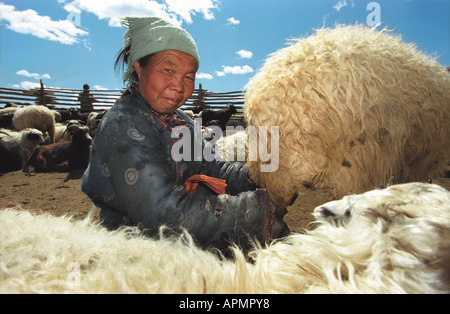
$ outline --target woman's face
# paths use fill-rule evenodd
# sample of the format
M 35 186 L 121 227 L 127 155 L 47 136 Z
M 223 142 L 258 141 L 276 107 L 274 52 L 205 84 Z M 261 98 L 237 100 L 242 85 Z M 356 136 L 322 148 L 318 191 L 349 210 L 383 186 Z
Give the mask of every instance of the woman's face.
M 139 62 L 135 62 L 134 66 L 139 80 L 138 88 L 141 95 L 154 110 L 163 114 L 172 113 L 186 102 L 188 98 L 192 95 L 195 85 L 195 77 L 197 66 L 196 61 L 191 55 L 175 50 L 168 50 L 159 52 L 152 56 L 146 66 L 142 68 L 139 64 Z

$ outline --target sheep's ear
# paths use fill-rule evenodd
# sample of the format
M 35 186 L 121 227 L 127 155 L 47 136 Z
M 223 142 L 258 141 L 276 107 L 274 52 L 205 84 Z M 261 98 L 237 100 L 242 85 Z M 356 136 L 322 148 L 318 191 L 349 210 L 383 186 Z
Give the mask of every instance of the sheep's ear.
M 337 208 L 334 207 L 333 204 L 338 204 L 330 202 L 319 207 L 314 210 L 314 214 L 316 218 L 321 219 L 330 219 L 342 221 L 350 219 L 352 216 L 352 212 L 350 208 L 341 209 Z
M 408 213 L 407 209 L 405 206 L 409 204 L 409 202 L 403 201 L 399 201 L 397 202 L 393 202 L 386 205 L 386 215 L 390 218 L 392 218 L 398 216 L 403 215 L 410 218 L 414 218 L 409 214 Z

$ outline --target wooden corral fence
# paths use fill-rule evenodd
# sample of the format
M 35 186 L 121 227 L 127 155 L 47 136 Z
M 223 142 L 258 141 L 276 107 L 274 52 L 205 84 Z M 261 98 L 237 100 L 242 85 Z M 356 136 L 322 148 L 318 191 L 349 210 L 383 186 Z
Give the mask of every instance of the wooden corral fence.
M 29 90 L 0 87 L 0 109 L 9 103 L 13 103 L 19 106 L 34 104 L 44 105 L 52 109 L 75 108 L 81 108 L 81 102 L 80 96 L 84 89 L 64 89 L 44 87 L 41 80 L 41 88 L 27 89 Z M 198 89 L 195 89 L 192 95 L 181 109 L 191 109 L 198 106 L 202 108 L 223 109 L 232 104 L 235 106 L 238 112 L 232 119 L 242 119 L 242 108 L 244 104 L 244 92 L 240 91 L 216 93 L 203 89 L 201 83 Z M 121 90 L 89 90 L 89 97 L 93 97 L 93 111 L 99 111 L 109 109 L 126 89 Z

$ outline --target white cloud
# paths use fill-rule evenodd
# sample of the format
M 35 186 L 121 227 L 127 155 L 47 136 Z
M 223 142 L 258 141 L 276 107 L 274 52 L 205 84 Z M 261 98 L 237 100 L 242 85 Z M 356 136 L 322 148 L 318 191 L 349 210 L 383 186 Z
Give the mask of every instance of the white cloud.
M 335 10 L 339 12 L 341 9 L 349 5 L 347 1 L 345 0 L 339 0 L 333 7 Z M 354 0 L 350 0 L 350 4 L 352 8 L 355 7 L 355 2 Z
M 26 70 L 19 70 L 19 71 L 15 73 L 18 75 L 27 77 L 31 77 L 37 80 L 40 79 L 49 79 L 51 78 L 49 74 L 45 74 L 41 75 L 37 73 L 30 73 Z
M 235 53 L 241 58 L 244 59 L 251 59 L 253 57 L 253 53 L 250 51 L 244 50 L 240 50 Z
M 167 13 L 167 7 L 165 4 L 161 4 L 155 1 L 143 0 L 129 0 L 125 1 L 121 0 L 74 0 L 64 6 L 68 12 L 75 9 L 91 13 L 95 15 L 100 19 L 107 19 L 109 25 L 115 27 L 121 27 L 120 18 L 127 16 L 157 16 L 168 20 L 177 25 L 180 25 L 180 21 L 175 18 L 174 14 Z
M 246 65 L 242 66 L 232 66 L 234 67 L 227 66 L 223 66 L 225 74 L 244 74 L 253 72 L 253 70 L 250 66 Z
M 206 79 L 210 80 L 213 79 L 213 75 L 212 75 L 208 73 L 198 73 L 196 76 L 196 78 L 201 79 Z
M 11 87 L 15 88 L 26 89 L 40 88 L 40 83 L 31 82 L 27 81 L 23 81 L 19 84 L 15 84 Z
M 73 5 L 74 4 L 69 3 L 69 4 L 64 5 L 64 8 L 67 12 L 72 13 L 81 14 L 81 10 Z
M 188 23 L 192 23 L 191 15 L 195 15 L 197 13 L 201 13 L 206 20 L 210 20 L 214 19 L 214 14 L 210 11 L 213 9 L 218 9 L 218 0 L 188 0 L 190 1 L 182 0 L 165 0 L 165 4 L 166 3 L 170 12 L 173 12 L 182 17 L 182 19 Z
M 228 18 L 227 21 L 228 23 L 226 24 L 235 25 L 239 25 L 240 23 L 241 22 L 233 17 L 230 18 Z
M 129 0 L 125 1 L 121 0 L 70 0 L 64 7 L 68 12 L 72 12 L 76 10 L 88 12 L 95 15 L 100 19 L 107 19 L 109 25 L 115 27 L 120 27 L 120 18 L 128 16 L 137 16 L 141 17 L 148 16 L 156 16 L 167 20 L 176 25 L 181 26 L 182 22 L 192 23 L 192 16 L 198 13 L 203 14 L 203 17 L 208 20 L 215 19 L 212 10 L 218 8 L 218 0 L 167 0 L 158 2 L 154 0 Z M 61 4 L 67 1 L 60 1 Z
M 107 19 L 109 26 L 120 27 L 120 18 L 127 16 L 157 16 L 165 19 L 176 25 L 181 26 L 182 22 L 192 23 L 192 15 L 202 14 L 205 19 L 209 20 L 214 19 L 213 9 L 218 9 L 219 0 L 166 0 L 162 1 L 150 0 L 94 0 L 56 0 L 69 14 L 66 19 L 54 21 L 48 16 L 42 16 L 37 12 L 30 9 L 22 11 L 17 10 L 13 5 L 6 5 L 0 1 L 0 21 L 5 21 L 7 28 L 19 33 L 32 35 L 39 38 L 58 42 L 69 45 L 78 43 L 82 43 L 87 49 L 91 50 L 89 41 L 80 37 L 90 34 L 88 32 L 80 28 L 81 24 L 70 21 L 69 15 L 78 14 L 85 12 L 91 13 L 95 15 L 100 19 Z
M 224 76 L 228 74 L 238 75 L 243 74 L 251 73 L 254 71 L 250 66 L 246 65 L 242 66 L 221 66 L 223 67 L 223 71 L 216 71 L 216 75 L 219 76 Z
M 340 0 L 335 4 L 337 5 L 333 6 L 334 9 L 339 12 L 342 8 L 347 6 L 348 4 L 346 0 Z
M 79 42 L 79 37 L 87 35 L 89 33 L 77 27 L 74 24 L 67 20 L 54 21 L 49 17 L 40 15 L 35 11 L 30 9 L 22 11 L 18 11 L 14 6 L 4 4 L 0 2 L 0 20 L 3 20 L 9 23 L 6 27 L 11 30 L 22 34 L 26 34 L 35 36 L 39 38 L 58 42 L 64 44 L 71 45 Z

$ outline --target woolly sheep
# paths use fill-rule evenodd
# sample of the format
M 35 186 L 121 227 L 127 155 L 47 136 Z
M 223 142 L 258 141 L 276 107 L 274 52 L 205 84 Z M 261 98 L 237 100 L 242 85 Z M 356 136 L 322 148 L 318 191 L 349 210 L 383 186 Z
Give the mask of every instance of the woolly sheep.
M 22 169 L 26 161 L 33 152 L 44 140 L 42 132 L 35 129 L 26 129 L 19 132 L 6 129 L 0 129 L 0 173 L 7 173 L 13 171 L 17 171 Z
M 105 110 L 106 111 L 96 112 L 91 112 L 88 117 L 87 119 L 87 123 L 86 123 L 89 129 L 89 133 L 92 138 L 94 137 L 97 131 L 97 129 L 100 123 L 107 111 Z
M 42 132 L 36 129 L 28 128 L 21 131 L 16 131 L 5 129 L 0 129 L 0 139 L 6 142 L 15 142 L 21 145 L 31 153 L 37 148 L 38 148 L 40 144 L 44 143 L 44 138 Z
M 248 263 L 243 252 L 234 248 L 234 260 L 225 260 L 210 252 L 199 249 L 187 232 L 179 238 L 149 239 L 141 236 L 137 227 L 125 228 L 111 232 L 90 220 L 74 221 L 67 217 L 54 217 L 48 214 L 37 215 L 17 208 L 0 211 L 0 293 L 248 293 L 450 293 L 450 192 L 437 185 L 421 183 L 411 183 L 347 197 L 336 203 L 325 204 L 316 209 L 318 227 L 303 234 L 295 234 L 262 248 L 258 244 L 248 255 L 254 262 Z
M 183 111 L 189 118 L 194 119 L 194 114 L 192 110 L 183 110 Z
M 260 172 L 261 161 L 249 161 L 249 170 L 256 183 L 268 189 L 269 197 L 280 206 L 289 204 L 301 186 L 331 189 L 331 198 L 340 198 L 349 193 L 359 193 L 380 185 L 424 180 L 440 174 L 450 155 L 450 74 L 434 60 L 422 55 L 415 45 L 403 43 L 400 37 L 390 34 L 387 30 L 379 31 L 359 25 L 317 30 L 315 35 L 296 41 L 291 45 L 271 55 L 262 68 L 246 87 L 244 114 L 249 126 L 279 126 L 279 161 L 278 170 L 270 172 Z
M 23 146 L 16 142 L 6 142 L 0 139 L 0 174 L 21 170 L 23 166 L 26 159 L 29 155 L 29 153 Z
M 67 133 L 68 128 L 72 125 L 83 126 L 83 124 L 81 120 L 69 120 L 64 122 L 64 124 L 60 123 L 55 123 L 55 135 L 54 140 L 55 138 L 55 143 L 62 141 L 69 141 L 71 140 L 71 136 L 68 131 Z
M 3 128 L 8 128 L 12 127 L 12 119 L 14 115 L 15 111 L 16 111 L 20 108 L 14 107 L 9 107 L 1 109 L 0 110 L 0 127 Z
M 214 147 L 223 160 L 226 160 L 231 162 L 235 162 L 237 161 L 242 162 L 246 162 L 246 157 L 248 153 L 248 142 L 247 140 L 248 136 L 247 131 L 243 131 L 241 130 L 229 135 L 223 136 L 219 138 L 216 142 Z
M 55 125 L 55 116 L 53 112 L 45 106 L 35 105 L 31 105 L 23 108 L 18 109 L 15 113 L 13 118 L 12 123 L 15 129 L 19 131 L 28 128 L 35 128 L 43 132 L 43 133 L 47 132 L 52 142 L 54 143 Z
M 201 113 L 202 122 L 202 126 L 210 126 L 212 121 L 218 121 L 218 125 L 220 126 L 222 130 L 225 130 L 226 126 L 227 123 L 233 114 L 237 113 L 237 111 L 233 104 L 229 104 L 226 109 L 204 109 Z
M 69 134 L 66 132 L 67 128 L 67 126 L 63 124 L 59 123 L 56 123 L 55 126 L 55 134 L 54 139 L 56 144 L 57 143 L 61 141 L 70 141 L 71 139 L 70 134 Z M 50 142 L 47 143 L 50 144 Z M 48 139 L 49 141 L 49 138 Z
M 87 122 L 88 116 L 91 114 L 88 112 L 84 112 L 82 113 L 79 108 L 69 108 L 67 109 L 58 109 L 58 112 L 60 116 L 60 120 L 59 122 L 63 123 L 69 120 L 82 120 L 85 125 Z

